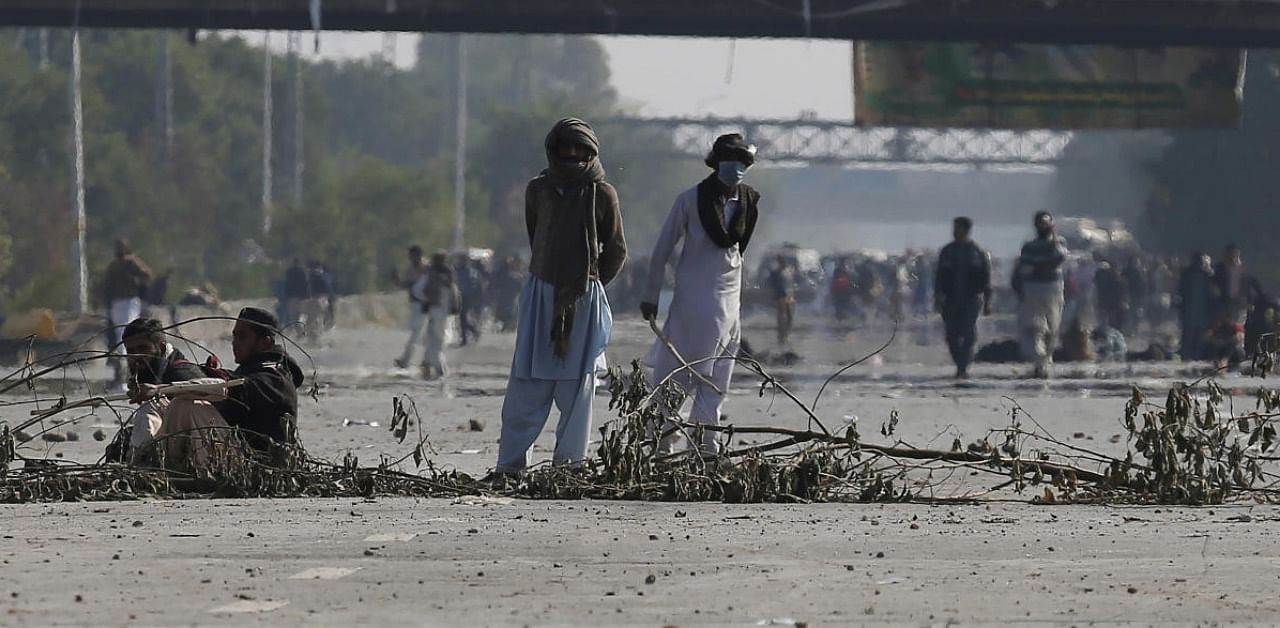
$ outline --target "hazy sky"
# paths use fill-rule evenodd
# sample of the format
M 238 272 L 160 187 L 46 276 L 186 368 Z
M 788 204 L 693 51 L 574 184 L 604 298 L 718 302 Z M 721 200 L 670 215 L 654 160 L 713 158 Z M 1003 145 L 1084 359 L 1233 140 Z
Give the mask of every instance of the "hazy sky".
M 625 99 L 642 104 L 641 113 L 653 115 L 740 115 L 750 117 L 794 117 L 809 111 L 821 118 L 852 119 L 852 103 L 850 43 L 844 42 L 785 40 L 744 40 L 632 37 L 611 37 L 602 39 L 610 56 L 614 84 Z
M 637 106 L 641 114 L 655 116 L 706 115 L 758 117 L 795 117 L 808 111 L 821 118 L 852 119 L 852 100 L 850 46 L 847 42 L 789 40 L 745 40 L 637 37 L 601 37 L 611 63 L 614 84 L 626 101 Z M 321 36 L 321 56 L 337 58 L 364 57 L 382 51 L 385 40 L 382 34 L 324 32 Z M 393 36 L 397 65 L 408 66 L 414 62 L 417 35 L 400 34 Z M 273 47 L 284 48 L 285 34 L 273 34 Z M 311 33 L 303 34 L 305 51 L 311 51 L 314 39 Z M 261 33 L 246 34 L 252 42 L 261 43 Z

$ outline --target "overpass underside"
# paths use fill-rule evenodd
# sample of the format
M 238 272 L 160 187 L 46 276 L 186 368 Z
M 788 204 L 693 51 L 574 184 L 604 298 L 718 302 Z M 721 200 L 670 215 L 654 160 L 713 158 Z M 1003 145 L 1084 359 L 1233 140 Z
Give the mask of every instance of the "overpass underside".
M 386 31 L 609 34 L 720 37 L 780 37 L 848 39 L 965 40 L 1061 43 L 1102 43 L 1139 46 L 1182 45 L 1245 47 L 1280 47 L 1280 5 L 1269 0 L 0 0 L 0 26 L 201 29 L 312 29 Z

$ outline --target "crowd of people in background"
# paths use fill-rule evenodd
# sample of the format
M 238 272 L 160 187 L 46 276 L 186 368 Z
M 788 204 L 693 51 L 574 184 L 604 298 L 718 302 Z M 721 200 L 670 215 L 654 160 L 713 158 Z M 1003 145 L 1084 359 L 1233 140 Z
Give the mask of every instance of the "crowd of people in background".
M 744 260 L 757 223 L 762 195 L 743 181 L 755 160 L 755 148 L 736 132 L 718 137 L 704 161 L 713 172 L 678 195 L 648 258 L 625 264 L 628 254 L 618 193 L 605 178 L 596 132 L 585 121 L 567 117 L 554 126 L 545 139 L 547 167 L 527 185 L 528 262 L 480 249 L 427 253 L 419 245 L 408 248 L 406 268 L 391 271 L 391 284 L 406 295 L 408 338 L 394 366 L 409 369 L 422 345 L 421 374 L 432 381 L 451 374 L 445 350 L 455 329 L 457 346 L 474 345 L 488 331 L 517 334 L 504 403 L 499 454 L 489 481 L 501 482 L 527 468 L 531 448 L 555 405 L 561 413 L 553 462 L 572 465 L 586 458 L 594 394 L 613 328 L 613 312 L 637 311 L 657 336 L 644 360 L 652 387 L 673 383 L 680 394 L 661 403 L 660 450 L 670 454 L 680 439 L 707 460 L 717 456 L 717 427 L 738 355 L 756 356 L 743 334 L 744 315 L 772 313 L 778 349 L 789 352 L 798 318 L 823 317 L 827 328 L 846 335 L 869 325 L 891 324 L 927 333 L 938 315 L 958 379 L 967 379 L 974 361 L 1027 362 L 1031 378 L 1049 379 L 1055 361 L 1158 360 L 1210 361 L 1219 369 L 1238 365 L 1280 326 L 1280 304 L 1268 297 L 1237 246 L 1227 245 L 1220 260 L 1195 251 L 1184 262 L 1145 253 L 1131 241 L 1069 240 L 1047 210 L 1033 214 L 1034 235 L 1007 265 L 980 246 L 973 219 L 954 218 L 951 241 L 939 250 L 890 255 L 869 251 L 827 256 L 790 244 L 762 253 L 752 273 Z M 241 310 L 231 334 L 238 370 L 222 371 L 213 357 L 202 367 L 190 363 L 168 342 L 162 322 L 144 316 L 146 306 L 167 306 L 169 272 L 157 276 L 121 239 L 102 278 L 102 303 L 110 319 L 108 345 L 120 387 L 128 370 L 130 399 L 138 405 L 129 435 L 116 438 L 118 460 L 135 459 L 163 440 L 167 456 L 198 462 L 221 443 L 166 438 L 177 430 L 238 427 L 262 440 L 251 448 L 270 453 L 272 443 L 292 443 L 302 371 L 276 336 L 287 334 L 313 341 L 336 324 L 338 280 L 323 262 L 294 257 L 275 282 L 276 313 L 250 306 Z M 160 386 L 209 380 L 217 400 L 168 398 Z M 997 315 L 1007 337 L 979 347 L 979 319 Z M 217 300 L 197 287 L 180 302 Z M 693 432 L 677 419 L 688 401 Z M 254 384 L 229 393 L 231 378 Z M 1130 350 L 1134 338 L 1146 339 L 1145 351 Z
M 990 346 L 978 351 L 976 334 L 965 332 L 980 315 L 1015 316 L 1021 309 L 1014 273 L 1018 261 L 981 257 L 988 262 L 978 272 L 955 276 L 957 250 L 972 259 L 979 247 L 950 245 L 939 252 L 920 250 L 888 255 L 874 251 L 822 256 L 812 265 L 797 259 L 793 246 L 784 246 L 766 254 L 755 272 L 744 272 L 744 306 L 749 312 L 768 313 L 776 326 L 776 344 L 788 348 L 796 322 L 815 317 L 834 329 L 856 329 L 870 325 L 911 324 L 915 330 L 941 313 L 947 349 L 956 364 L 958 377 L 966 377 L 975 350 L 979 361 L 1024 361 L 1029 353 L 1044 358 L 1031 374 L 1042 377 L 1049 362 L 1204 360 L 1225 367 L 1240 364 L 1254 351 L 1263 335 L 1280 330 L 1280 301 L 1268 297 L 1244 262 L 1239 247 L 1228 246 L 1218 261 L 1198 251 L 1183 259 L 1143 252 L 1134 246 L 1067 250 L 1059 267 L 1047 277 L 1061 282 L 1062 302 L 1057 321 L 1047 321 L 1039 352 L 1022 339 L 981 339 Z M 496 257 L 490 251 L 439 252 L 429 261 L 417 246 L 410 250 L 408 267 L 395 280 L 413 302 L 405 351 L 394 363 L 409 369 L 431 317 L 412 287 L 434 266 L 457 289 L 457 304 L 448 306 L 448 321 L 438 321 L 432 353 L 448 332 L 459 347 L 475 343 L 487 329 L 500 334 L 515 332 L 519 297 L 527 272 L 525 263 L 517 256 Z M 298 263 L 286 273 L 281 321 L 298 324 L 315 317 L 327 327 L 332 325 L 332 278 L 324 278 L 322 265 Z M 627 265 L 608 288 L 611 305 L 621 312 L 639 308 L 650 270 L 647 258 L 640 258 Z M 432 378 L 443 376 L 442 358 L 431 360 Z M 962 218 L 956 224 L 957 231 L 972 232 L 972 222 Z
M 1062 302 L 1054 319 L 1041 322 L 1046 335 L 1038 352 L 1018 338 L 1016 354 L 994 352 L 991 361 L 1019 361 L 1038 354 L 1046 358 L 1033 373 L 1040 376 L 1050 356 L 1059 361 L 1183 360 L 1212 362 L 1219 367 L 1237 366 L 1255 352 L 1262 337 L 1280 331 L 1280 301 L 1269 296 L 1246 264 L 1239 246 L 1227 245 L 1218 261 L 1199 251 L 1184 259 L 1145 252 L 1132 245 L 1065 250 L 1039 279 L 1050 284 L 1046 298 L 1055 300 L 1060 289 Z M 822 273 L 797 273 L 795 261 L 781 256 L 771 262 L 767 284 L 774 299 L 799 293 L 809 305 L 801 315 L 812 313 L 839 324 L 864 325 L 884 321 L 914 322 L 926 320 L 936 312 L 968 320 L 978 308 L 994 314 L 1019 314 L 1027 299 L 1026 282 L 1015 270 L 1019 260 L 991 259 L 981 272 L 990 276 L 990 286 L 960 285 L 959 290 L 987 291 L 983 299 L 965 301 L 962 314 L 943 309 L 957 302 L 941 292 L 958 280 L 944 279 L 949 256 L 945 247 L 942 253 L 908 251 L 900 256 L 875 252 L 846 254 L 824 258 Z M 790 314 L 779 318 L 779 343 L 790 324 Z M 957 220 L 957 231 L 970 231 L 973 222 L 963 218 Z M 967 375 L 967 359 L 957 359 L 957 376 Z M 1135 350 L 1134 338 L 1146 339 L 1146 349 Z M 958 334 L 945 319 L 948 338 Z M 1036 298 L 1037 282 L 1033 276 L 1031 298 Z M 777 271 L 788 264 L 790 272 Z M 948 346 L 955 358 L 957 347 Z M 1049 246 L 1050 257 L 1058 254 Z
M 981 315 L 1020 316 L 1028 293 L 1037 299 L 1037 284 L 1017 282 L 1017 261 L 992 258 L 968 238 L 975 226 L 963 217 L 954 224 L 958 240 L 937 251 L 921 250 L 889 255 L 876 251 L 852 252 L 808 258 L 793 244 L 762 253 L 753 273 L 744 267 L 743 307 L 747 312 L 768 313 L 776 327 L 776 345 L 788 349 L 796 322 L 817 317 L 829 328 L 849 330 L 895 322 L 919 330 L 940 314 L 947 349 L 963 379 L 976 352 L 978 361 L 1031 361 L 1033 376 L 1046 376 L 1049 362 L 1204 360 L 1224 368 L 1245 362 L 1265 335 L 1280 331 L 1280 301 L 1266 294 L 1236 245 L 1228 245 L 1218 260 L 1198 250 L 1181 259 L 1142 251 L 1135 245 L 1065 249 L 1062 262 L 1042 278 L 1061 284 L 1061 314 L 1038 323 L 1045 333 L 1038 342 L 1017 331 L 1015 339 L 983 338 L 969 331 Z M 437 252 L 428 258 L 417 246 L 410 249 L 407 268 L 393 276 L 394 284 L 410 296 L 409 337 L 395 365 L 408 369 L 422 345 L 424 373 L 435 380 L 448 372 L 443 350 L 450 340 L 460 346 L 474 344 L 487 331 L 510 334 L 517 328 L 520 294 L 528 273 L 526 263 L 516 255 L 497 257 L 490 251 Z M 123 326 L 145 313 L 166 313 L 175 321 L 177 306 L 216 306 L 221 303 L 213 286 L 192 286 L 176 299 L 168 298 L 170 271 L 155 273 L 121 240 L 116 243 L 116 257 L 101 278 L 101 295 L 112 325 L 107 342 L 119 355 Z M 315 337 L 333 327 L 338 294 L 334 274 L 320 261 L 294 258 L 276 282 L 276 314 L 284 330 L 301 338 Z M 609 302 L 620 312 L 638 309 L 650 270 L 647 258 L 629 263 L 608 287 Z M 116 388 L 123 384 L 123 360 L 113 357 Z M 1047 299 L 1055 301 L 1057 287 L 1049 287 Z M 973 259 L 986 260 L 974 268 Z

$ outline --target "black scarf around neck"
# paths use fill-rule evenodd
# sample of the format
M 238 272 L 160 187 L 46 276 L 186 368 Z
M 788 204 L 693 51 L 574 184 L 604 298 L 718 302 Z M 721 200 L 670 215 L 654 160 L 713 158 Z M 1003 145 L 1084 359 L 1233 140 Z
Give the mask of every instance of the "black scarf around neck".
M 701 223 L 709 238 L 720 248 L 729 248 L 738 244 L 740 253 L 744 254 L 757 224 L 759 192 L 744 184 L 739 184 L 737 188 L 739 210 L 726 228 L 725 223 L 725 214 L 726 200 L 722 193 L 722 185 L 715 172 L 698 184 L 697 189 L 698 210 Z

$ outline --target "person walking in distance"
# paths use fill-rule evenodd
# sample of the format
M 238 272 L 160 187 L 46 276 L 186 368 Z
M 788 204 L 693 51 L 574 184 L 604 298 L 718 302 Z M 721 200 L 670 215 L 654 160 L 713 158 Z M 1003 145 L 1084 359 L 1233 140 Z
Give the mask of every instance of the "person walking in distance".
M 990 256 L 971 238 L 973 222 L 969 217 L 959 217 L 953 220 L 953 240 L 941 249 L 934 278 L 936 308 L 943 318 L 947 344 L 956 369 L 956 378 L 968 378 L 968 368 L 974 354 L 977 321 L 980 313 L 990 315 L 992 293 Z
M 394 360 L 395 367 L 407 369 L 412 362 L 414 352 L 421 336 L 427 319 L 427 313 L 421 298 L 414 290 L 415 285 L 429 270 L 425 262 L 423 249 L 416 244 L 408 249 L 409 266 L 403 276 L 396 270 L 392 269 L 392 280 L 407 292 L 409 304 L 408 311 L 409 315 L 408 322 L 409 335 L 400 357 Z
M 489 274 L 484 265 L 484 260 L 472 259 L 465 253 L 456 257 L 458 265 L 456 269 L 461 301 L 459 321 L 460 345 L 465 346 L 480 339 L 480 324 L 484 306 L 484 297 L 488 290 Z
M 503 408 L 498 460 L 491 478 L 494 482 L 522 472 L 528 465 L 528 452 L 546 424 L 553 403 L 560 409 L 553 463 L 576 465 L 585 460 L 591 428 L 597 361 L 602 357 L 612 332 L 612 315 L 604 288 L 620 273 L 628 255 L 617 191 L 605 179 L 598 138 L 589 124 L 577 118 L 565 118 L 556 123 L 543 142 L 548 166 L 526 187 L 525 220 L 531 248 L 529 276 L 521 293 L 515 350 Z
M 311 278 L 301 259 L 295 257 L 285 273 L 284 284 L 284 291 L 287 317 L 281 320 L 286 329 L 298 325 L 304 335 L 309 321 L 305 321 L 307 312 L 307 304 L 312 296 Z
M 421 296 L 427 315 L 426 339 L 424 359 L 422 364 L 424 377 L 429 380 L 446 378 L 449 370 L 445 354 L 446 341 L 450 323 L 460 310 L 462 298 L 459 289 L 455 269 L 450 265 L 447 252 L 439 251 L 432 256 L 428 270 L 419 280 L 414 292 Z
M 1198 252 L 1192 252 L 1179 278 L 1177 297 L 1174 304 L 1178 312 L 1181 335 L 1179 354 L 1183 361 L 1197 361 L 1205 358 L 1203 350 L 1204 339 L 1209 331 L 1214 304 L 1214 268 L 1209 256 Z
M 1234 322 L 1242 324 L 1246 319 L 1251 302 L 1250 283 L 1246 265 L 1243 260 L 1240 247 L 1234 244 L 1228 244 L 1225 250 L 1223 259 L 1215 266 L 1213 275 L 1215 294 L 1218 306 L 1225 307 L 1226 317 Z
M 119 239 L 114 242 L 114 259 L 106 269 L 103 289 L 109 324 L 109 342 L 108 353 L 112 356 L 109 361 L 114 373 L 110 388 L 116 392 L 123 392 L 126 388 L 127 367 L 121 353 L 125 326 L 141 317 L 144 297 L 150 288 L 152 273 L 145 263 L 135 255 L 125 240 Z
M 776 311 L 777 338 L 779 347 L 787 346 L 794 323 L 796 304 L 797 278 L 796 271 L 792 262 L 782 255 L 778 255 L 774 261 L 769 274 L 769 283 Z
M 1052 215 L 1045 210 L 1035 214 L 1036 238 L 1024 244 L 1014 270 L 1013 287 L 1019 299 L 1019 326 L 1023 358 L 1033 364 L 1033 377 L 1046 380 L 1050 374 L 1064 303 L 1064 284 L 1062 267 L 1067 255 L 1066 248 L 1057 235 Z
M 675 272 L 674 294 L 660 339 L 655 340 L 644 361 L 651 369 L 650 385 L 655 387 L 668 379 L 681 389 L 684 398 L 694 397 L 690 420 L 701 425 L 718 426 L 741 340 L 741 307 L 743 256 L 756 227 L 760 194 L 742 181 L 754 161 L 755 151 L 739 133 L 722 135 L 714 143 L 704 163 L 714 171 L 695 186 L 678 195 L 653 250 L 641 310 L 644 319 L 655 322 L 659 312 L 658 304 L 668 264 L 677 245 L 684 241 Z M 699 439 L 691 435 L 691 446 L 707 457 L 718 454 L 717 432 L 704 431 Z M 666 436 L 660 440 L 659 451 L 670 454 L 682 434 L 669 422 L 660 428 Z M 668 417 L 677 415 L 680 408 L 662 408 Z M 680 354 L 673 353 L 667 342 Z

